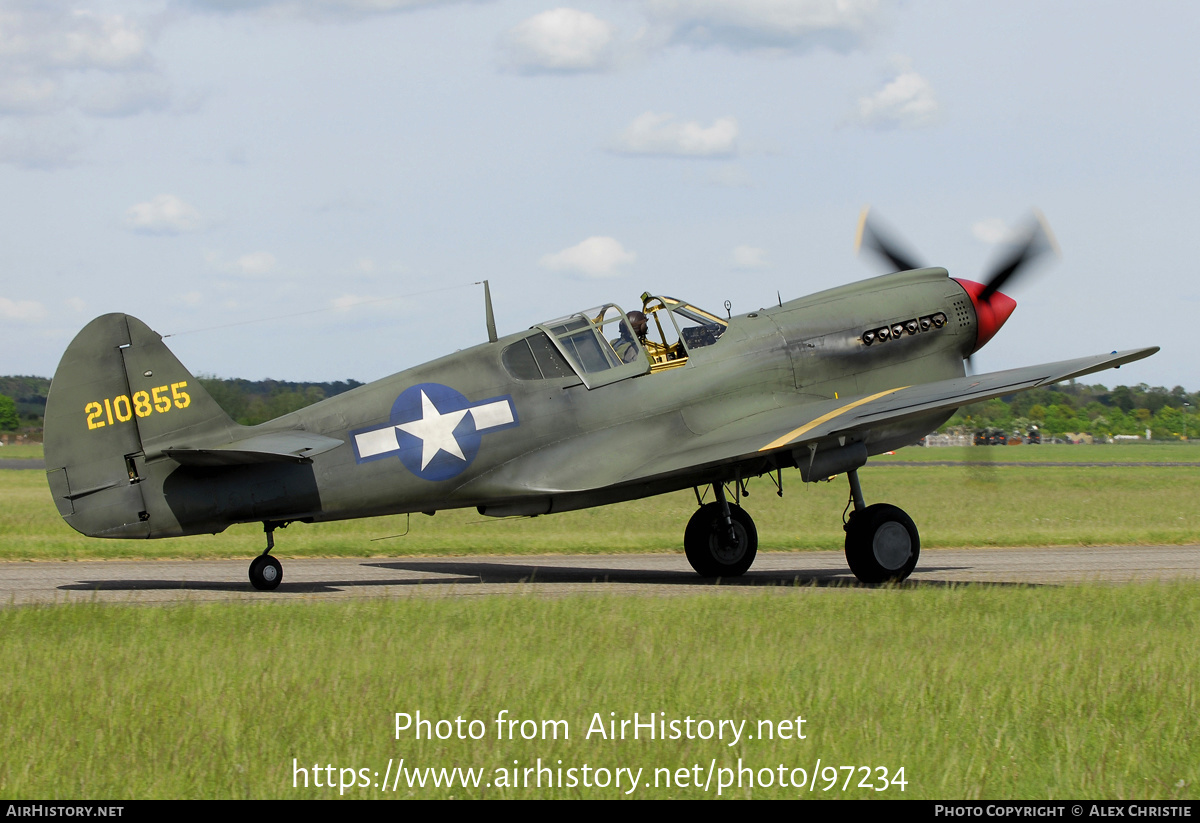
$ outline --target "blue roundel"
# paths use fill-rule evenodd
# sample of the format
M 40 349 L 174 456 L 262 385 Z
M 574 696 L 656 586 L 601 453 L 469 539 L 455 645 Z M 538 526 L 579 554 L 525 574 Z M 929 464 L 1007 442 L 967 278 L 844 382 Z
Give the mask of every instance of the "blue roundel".
M 391 410 L 391 423 L 395 427 L 398 456 L 407 469 L 422 479 L 434 481 L 449 479 L 459 474 L 471 465 L 478 453 L 483 433 L 517 424 L 510 396 L 472 403 L 462 394 L 447 386 L 434 383 L 423 383 L 409 387 L 398 396 Z

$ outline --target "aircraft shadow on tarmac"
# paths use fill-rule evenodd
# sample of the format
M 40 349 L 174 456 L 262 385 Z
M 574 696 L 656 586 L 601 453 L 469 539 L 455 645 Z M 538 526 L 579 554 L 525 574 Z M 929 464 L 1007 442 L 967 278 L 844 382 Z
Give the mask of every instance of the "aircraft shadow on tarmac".
M 510 584 L 529 583 L 552 584 L 578 584 L 595 583 L 729 587 L 806 587 L 873 588 L 860 582 L 846 569 L 797 569 L 752 571 L 736 578 L 700 578 L 691 570 L 652 570 L 499 563 L 486 561 L 396 560 L 363 564 L 382 568 L 452 575 L 458 577 L 415 580 L 408 583 L 431 584 Z M 896 586 L 903 588 L 939 587 L 969 583 L 934 580 L 915 580 L 911 577 Z M 922 573 L 963 570 L 967 567 L 922 567 Z M 987 585 L 1013 585 L 1017 584 L 987 582 Z
M 702 578 L 689 569 L 621 569 L 617 567 L 585 567 L 569 565 L 501 563 L 489 560 L 447 560 L 395 559 L 360 564 L 392 571 L 406 571 L 447 577 L 394 577 L 316 581 L 284 581 L 276 591 L 283 594 L 334 594 L 359 588 L 426 587 L 433 585 L 525 584 L 556 585 L 586 584 L 663 585 L 682 588 L 724 587 L 741 589 L 759 587 L 836 588 L 859 589 L 872 587 L 859 582 L 845 569 L 796 569 L 751 571 L 739 578 Z M 188 581 L 184 579 L 100 579 L 60 585 L 61 591 L 254 591 L 250 583 L 239 581 Z M 895 588 L 941 588 L 950 585 L 1035 585 L 1039 584 L 992 581 L 937 581 L 910 578 Z M 923 566 L 922 573 L 966 570 L 965 566 Z
M 130 579 L 132 580 L 110 580 L 86 581 L 58 586 L 57 590 L 66 591 L 102 592 L 121 591 L 192 591 L 223 592 L 255 592 L 250 582 L 166 580 Z M 337 593 L 351 587 L 364 586 L 394 586 L 410 584 L 417 581 L 402 580 L 382 581 L 334 581 L 282 583 L 276 591 L 286 593 Z
M 872 588 L 857 581 L 846 569 L 793 569 L 750 572 L 738 578 L 701 578 L 690 570 L 634 569 L 523 564 L 462 560 L 395 560 L 363 563 L 364 567 L 448 576 L 312 581 L 284 581 L 276 591 L 280 593 L 325 594 L 363 588 L 495 584 L 539 584 L 544 586 L 590 584 L 614 584 L 654 586 L 747 588 L 762 587 Z M 198 580 L 127 579 L 83 581 L 56 587 L 65 591 L 159 591 L 254 592 L 249 582 Z M 1032 584 L 983 581 L 971 582 L 909 579 L 896 587 L 913 588 L 978 585 L 999 586 Z M 959 570 L 964 567 L 923 567 L 922 573 Z
M 850 582 L 849 573 L 830 570 L 778 571 L 751 572 L 735 578 L 702 578 L 688 568 L 678 570 L 564 566 L 464 560 L 458 561 L 432 560 L 402 560 L 368 563 L 380 568 L 456 576 L 451 578 L 425 578 L 413 581 L 422 584 L 587 584 L 596 583 L 689 586 L 724 586 L 741 587 L 819 582 L 825 585 L 846 585 Z

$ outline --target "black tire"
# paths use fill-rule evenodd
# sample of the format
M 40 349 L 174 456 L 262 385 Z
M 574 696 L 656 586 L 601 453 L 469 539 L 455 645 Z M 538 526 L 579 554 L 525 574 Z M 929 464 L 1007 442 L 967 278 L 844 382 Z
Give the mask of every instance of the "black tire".
M 249 580 L 254 588 L 261 591 L 271 591 L 277 589 L 282 581 L 283 575 L 282 567 L 279 561 L 268 555 L 260 555 L 251 562 L 249 569 Z
M 685 531 L 684 542 L 686 555 L 695 572 L 705 577 L 737 577 L 745 573 L 753 563 L 757 553 L 757 531 L 752 519 L 746 511 L 734 504 L 729 505 L 730 514 L 737 539 L 735 545 L 729 545 L 729 539 L 720 503 L 713 502 L 704 505 L 691 517 Z
M 874 504 L 852 514 L 846 526 L 845 553 L 850 569 L 861 582 L 870 585 L 902 581 L 910 575 L 918 562 L 920 551 L 919 535 L 913 520 L 902 510 L 890 504 Z

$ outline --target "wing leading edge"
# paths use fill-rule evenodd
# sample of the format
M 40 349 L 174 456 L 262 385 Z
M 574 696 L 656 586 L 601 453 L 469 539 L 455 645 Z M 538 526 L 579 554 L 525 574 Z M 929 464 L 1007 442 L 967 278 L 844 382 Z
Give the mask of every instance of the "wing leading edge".
M 1158 352 L 1157 346 L 976 375 L 893 389 L 853 401 L 784 434 L 761 446 L 758 451 L 766 451 L 882 422 L 895 422 L 929 413 L 951 409 L 1059 382 L 1142 359 Z
M 862 433 L 875 426 L 900 424 L 911 419 L 1113 368 L 1148 357 L 1160 349 L 1156 346 L 909 386 L 898 387 L 867 396 L 784 407 L 745 417 L 700 436 L 674 451 L 640 467 L 636 475 L 621 480 L 639 480 L 649 476 L 673 473 L 700 466 L 717 465 L 799 446 L 825 438 Z

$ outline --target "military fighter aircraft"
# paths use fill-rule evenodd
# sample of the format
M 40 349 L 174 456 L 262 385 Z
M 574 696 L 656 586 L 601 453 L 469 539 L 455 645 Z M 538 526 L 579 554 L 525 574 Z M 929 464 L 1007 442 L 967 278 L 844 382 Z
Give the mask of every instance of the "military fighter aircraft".
M 899 271 L 734 317 L 722 317 L 678 298 L 645 293 L 632 319 L 615 303 L 575 312 L 499 339 L 487 300 L 489 342 L 407 370 L 255 427 L 239 426 L 223 411 L 145 323 L 122 313 L 108 314 L 89 322 L 68 347 L 55 374 L 46 408 L 45 451 L 49 488 L 66 523 L 85 535 L 112 538 L 160 538 L 222 531 L 234 523 L 263 522 L 267 546 L 249 565 L 250 583 L 262 591 L 279 587 L 283 567 L 271 554 L 274 530 L 286 525 L 474 506 L 486 516 L 537 516 L 694 488 L 699 506 L 683 532 L 685 553 L 695 571 L 706 577 L 742 576 L 755 560 L 758 531 L 739 501 L 747 478 L 769 474 L 782 487 L 782 471 L 796 468 L 806 483 L 845 473 L 851 490 L 844 551 L 851 571 L 867 585 L 907 578 L 919 560 L 920 538 L 912 519 L 895 505 L 866 503 L 857 473 L 869 457 L 914 443 L 965 405 L 1130 363 L 1155 353 L 1157 346 L 984 374 L 969 375 L 964 362 L 995 335 L 1017 305 L 999 287 L 1053 242 L 1040 224 L 984 284 L 950 277 L 945 269 L 918 267 L 863 216 L 858 241 Z

